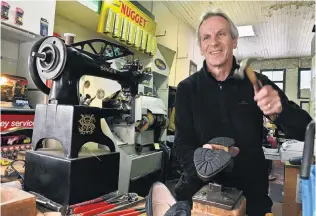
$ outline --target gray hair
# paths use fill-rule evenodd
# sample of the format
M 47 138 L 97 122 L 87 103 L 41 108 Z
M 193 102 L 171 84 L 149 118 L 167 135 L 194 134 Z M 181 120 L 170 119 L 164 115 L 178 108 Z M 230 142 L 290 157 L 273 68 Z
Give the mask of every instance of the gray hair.
M 237 39 L 239 36 L 238 30 L 236 26 L 228 16 L 220 9 L 216 8 L 206 12 L 201 16 L 200 20 L 196 33 L 197 33 L 198 45 L 200 45 L 201 41 L 200 36 L 200 32 L 199 32 L 201 24 L 207 19 L 214 16 L 219 16 L 223 18 L 229 22 L 231 37 L 232 35 L 232 39 Z

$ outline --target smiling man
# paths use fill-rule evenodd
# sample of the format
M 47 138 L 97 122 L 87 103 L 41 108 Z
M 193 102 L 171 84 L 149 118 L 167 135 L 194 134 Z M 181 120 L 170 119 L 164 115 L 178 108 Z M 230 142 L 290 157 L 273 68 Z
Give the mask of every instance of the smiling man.
M 235 79 L 232 75 L 235 69 L 239 67 L 233 54 L 233 49 L 237 47 L 238 30 L 228 16 L 219 10 L 214 10 L 203 15 L 197 30 L 197 35 L 201 53 L 205 58 L 203 67 L 196 73 L 179 83 L 177 89 L 175 110 L 176 114 L 175 118 L 176 132 L 174 144 L 174 150 L 178 160 L 182 164 L 184 171 L 175 189 L 177 201 L 187 200 L 192 202 L 192 197 L 205 183 L 198 178 L 193 160 L 194 151 L 199 147 L 209 148 L 208 141 L 216 137 L 226 137 L 233 138 L 240 152 L 234 159 L 234 167 L 232 172 L 220 172 L 214 180 L 221 184 L 242 190 L 247 200 L 247 216 L 262 216 L 271 211 L 272 202 L 268 195 L 269 184 L 268 179 L 268 169 L 262 147 L 263 115 L 278 115 L 274 122 L 289 138 L 304 140 L 305 129 L 311 119 L 307 112 L 291 104 L 285 94 L 271 81 L 266 77 L 260 74 L 256 74 L 264 86 L 260 91 L 256 91 L 248 79 L 241 80 Z

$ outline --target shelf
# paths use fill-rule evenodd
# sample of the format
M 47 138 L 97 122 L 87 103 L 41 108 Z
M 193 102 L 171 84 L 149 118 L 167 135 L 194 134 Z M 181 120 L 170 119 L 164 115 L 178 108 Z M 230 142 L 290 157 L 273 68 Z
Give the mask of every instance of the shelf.
M 26 144 L 19 144 L 9 145 L 1 146 L 1 152 L 11 151 L 18 150 L 23 150 L 30 149 L 32 148 L 32 144 L 28 143 Z
M 15 26 L 8 24 L 4 22 L 1 22 L 1 39 L 16 43 L 20 43 L 36 41 L 40 39 L 41 37 L 42 36 L 27 31 Z
M 18 108 L 14 107 L 10 108 L 5 107 L 1 107 L 1 114 L 35 114 L 35 109 L 25 108 Z

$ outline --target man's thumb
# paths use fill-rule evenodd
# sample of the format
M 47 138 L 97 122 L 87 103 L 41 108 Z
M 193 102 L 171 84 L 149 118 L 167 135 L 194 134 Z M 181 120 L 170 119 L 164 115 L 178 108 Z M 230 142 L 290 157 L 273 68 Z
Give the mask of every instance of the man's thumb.
M 208 144 L 205 144 L 204 143 L 203 148 L 213 149 L 212 145 Z
M 257 94 L 259 92 L 260 88 L 258 85 L 254 85 L 253 84 L 255 94 Z M 258 81 L 260 84 L 259 85 L 262 86 L 262 83 L 259 79 Z

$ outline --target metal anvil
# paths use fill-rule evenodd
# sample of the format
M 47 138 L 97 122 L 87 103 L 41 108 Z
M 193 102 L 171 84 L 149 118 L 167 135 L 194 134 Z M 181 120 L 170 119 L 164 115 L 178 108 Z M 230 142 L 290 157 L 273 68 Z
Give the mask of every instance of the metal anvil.
M 193 197 L 193 201 L 199 203 L 210 206 L 214 206 L 223 209 L 230 210 L 234 209 L 236 205 L 242 197 L 242 191 L 238 190 L 234 188 L 224 187 L 221 185 L 214 183 L 208 183 L 210 184 L 206 185 L 199 190 Z

